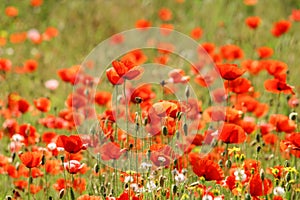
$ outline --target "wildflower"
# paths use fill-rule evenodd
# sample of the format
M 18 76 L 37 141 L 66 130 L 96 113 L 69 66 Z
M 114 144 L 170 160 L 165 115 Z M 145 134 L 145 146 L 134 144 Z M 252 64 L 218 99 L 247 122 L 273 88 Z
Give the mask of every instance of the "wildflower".
M 245 22 L 249 28 L 254 29 L 255 29 L 260 25 L 261 21 L 260 17 L 256 16 L 251 16 L 253 17 L 248 17 L 245 21 Z
M 84 164 L 81 164 L 79 161 L 75 160 L 71 160 L 69 161 L 64 163 L 63 165 L 66 170 L 71 174 L 75 174 L 79 172 L 84 166 Z
M 70 153 L 74 153 L 74 154 L 82 150 L 85 150 L 87 147 L 85 143 L 84 145 L 80 137 L 76 135 L 67 136 L 63 135 L 60 135 L 57 140 L 56 143 L 57 147 L 61 147 L 65 149 L 64 150 Z
M 290 21 L 285 20 L 281 20 L 275 23 L 274 24 L 272 29 L 271 32 L 275 37 L 279 37 L 289 31 L 289 30 L 291 26 L 292 25 Z
M 278 196 L 282 196 L 286 193 L 285 192 L 284 188 L 283 188 L 279 186 L 275 187 L 274 186 L 273 193 L 274 195 Z
M 42 160 L 42 153 L 40 152 L 24 152 L 26 153 L 21 153 L 19 156 L 21 161 L 27 168 L 31 168 L 39 166 Z

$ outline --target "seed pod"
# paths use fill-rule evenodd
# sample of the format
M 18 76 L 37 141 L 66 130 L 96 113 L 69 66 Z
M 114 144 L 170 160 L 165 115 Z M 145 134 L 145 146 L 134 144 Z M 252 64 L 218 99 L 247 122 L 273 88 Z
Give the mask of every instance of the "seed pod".
M 142 98 L 140 97 L 135 97 L 135 102 L 136 104 L 140 104 L 142 102 Z
M 265 174 L 262 168 L 260 172 L 260 177 L 262 180 L 263 182 L 265 178 Z
M 53 197 L 51 196 L 49 196 L 48 200 L 53 200 Z
M 290 167 L 290 164 L 288 160 L 287 159 L 284 163 L 284 167 Z
M 227 160 L 225 163 L 225 164 L 227 168 L 231 168 L 232 164 L 231 160 Z
M 257 152 L 258 154 L 261 150 L 261 146 L 257 146 L 257 150 L 256 148 Z
M 163 126 L 162 128 L 162 132 L 164 136 L 167 136 L 168 134 L 168 130 L 166 126 Z
M 62 188 L 59 192 L 59 199 L 62 199 L 64 196 L 65 190 L 63 189 Z
M 6 196 L 6 198 L 4 199 L 8 200 L 12 200 L 12 197 L 10 196 Z
M 190 96 L 190 91 L 189 86 L 186 86 L 185 93 L 186 98 L 189 98 Z
M 288 172 L 285 177 L 286 182 L 289 182 L 290 181 L 292 176 L 291 172 Z
M 172 190 L 173 194 L 176 194 L 178 188 L 177 187 L 174 183 L 172 186 Z
M 97 164 L 95 164 L 94 169 L 95 173 L 98 173 L 100 169 L 99 165 Z
M 245 200 L 251 200 L 251 195 L 248 193 L 246 193 L 245 196 Z
M 188 134 L 188 127 L 186 123 L 183 125 L 183 128 L 185 136 L 189 135 Z

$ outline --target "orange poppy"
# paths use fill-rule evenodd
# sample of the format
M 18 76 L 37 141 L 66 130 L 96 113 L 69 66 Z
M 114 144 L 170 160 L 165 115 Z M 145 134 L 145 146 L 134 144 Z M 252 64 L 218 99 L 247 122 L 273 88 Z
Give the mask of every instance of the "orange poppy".
M 138 28 L 144 29 L 150 27 L 152 25 L 150 21 L 143 19 L 141 19 L 137 21 L 135 25 L 137 29 Z
M 264 46 L 265 47 L 261 47 L 257 49 L 257 52 L 259 56 L 259 58 L 263 59 L 264 58 L 268 58 L 272 56 L 274 52 L 272 48 Z
M 14 44 L 20 43 L 24 42 L 27 38 L 27 32 L 21 32 L 19 33 L 14 33 L 10 35 L 10 42 Z
M 218 64 L 217 67 L 223 79 L 227 80 L 231 80 L 231 81 L 239 77 L 244 73 L 245 73 L 245 70 L 240 68 L 235 64 Z
M 154 144 L 150 146 L 150 152 L 151 150 L 150 159 L 152 161 L 154 165 L 159 167 L 160 166 L 169 166 L 172 161 L 176 156 L 174 151 L 171 146 L 160 144 Z
M 36 7 L 41 6 L 43 4 L 43 0 L 31 0 L 30 3 L 31 6 Z
M 275 37 L 279 37 L 287 32 L 288 32 L 291 27 L 291 25 L 292 25 L 290 21 L 285 20 L 281 20 L 275 23 L 274 24 L 272 29 L 271 32 Z
M 225 143 L 238 144 L 243 143 L 246 139 L 247 137 L 243 128 L 235 124 L 225 123 L 222 128 L 222 129 L 219 134 L 219 140 L 223 141 Z
M 254 29 L 255 29 L 260 25 L 261 21 L 260 17 L 256 16 L 251 16 L 253 17 L 248 17 L 245 21 L 245 22 L 249 28 Z
M 164 21 L 168 21 L 172 19 L 172 11 L 170 9 L 166 8 L 162 8 L 158 11 L 158 15 L 160 19 Z
M 98 92 L 95 95 L 95 101 L 98 105 L 103 106 L 107 105 L 111 100 L 112 96 L 110 92 L 102 91 Z
M 34 100 L 34 104 L 37 109 L 42 112 L 48 112 L 50 110 L 51 106 L 51 102 L 48 98 L 42 97 Z
M 229 84 L 227 84 L 227 87 L 229 87 L 229 89 L 233 92 L 237 94 L 245 93 L 249 92 L 249 91 L 251 87 L 251 83 L 248 79 L 241 77 L 235 79 L 234 80 L 229 82 Z
M 5 13 L 8 17 L 14 17 L 18 16 L 18 9 L 16 7 L 12 6 L 8 6 L 7 8 L 6 6 Z
M 77 153 L 82 150 L 85 150 L 87 147 L 85 143 L 84 145 L 81 139 L 78 135 L 74 135 L 68 136 L 64 135 L 60 135 L 57 139 L 56 143 L 57 147 L 62 147 L 66 151 L 69 153 L 73 153 L 73 154 Z
M 106 70 L 106 73 L 107 77 L 111 84 L 116 85 L 120 85 L 124 83 L 124 79 L 118 75 L 117 71 L 113 68 L 110 68 Z
M 174 25 L 172 24 L 161 24 L 160 26 L 160 30 L 161 34 L 166 36 L 170 34 L 174 29 Z
M 26 153 L 21 153 L 19 156 L 21 161 L 27 168 L 31 168 L 39 166 L 42 160 L 42 156 L 43 156 L 41 152 L 24 152 Z
M 203 33 L 203 30 L 199 27 L 194 28 L 191 32 L 190 35 L 192 38 L 197 40 L 201 38 Z
M 254 60 L 244 60 L 241 65 L 242 65 L 242 67 L 248 71 L 250 73 L 254 75 L 256 75 L 265 68 L 262 67 L 265 65 L 260 65 L 262 64 L 258 61 Z

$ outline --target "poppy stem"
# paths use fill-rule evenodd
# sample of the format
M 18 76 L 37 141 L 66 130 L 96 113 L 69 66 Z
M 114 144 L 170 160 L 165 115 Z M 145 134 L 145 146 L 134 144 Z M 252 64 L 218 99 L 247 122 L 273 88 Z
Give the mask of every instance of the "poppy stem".
M 31 177 L 31 168 L 29 168 L 29 172 L 28 183 L 28 200 L 30 200 L 30 191 Z
M 126 129 L 126 144 L 128 145 L 129 138 L 128 133 L 129 129 L 128 131 L 128 119 L 129 121 L 128 114 L 128 107 L 126 93 L 126 79 L 124 79 L 123 92 L 124 92 L 125 108 L 125 113 Z

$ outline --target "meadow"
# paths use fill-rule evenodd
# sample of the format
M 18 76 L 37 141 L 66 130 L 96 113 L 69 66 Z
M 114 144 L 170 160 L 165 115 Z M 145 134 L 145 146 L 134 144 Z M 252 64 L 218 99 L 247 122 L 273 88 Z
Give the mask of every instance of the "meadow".
M 300 2 L 296 0 L 180 0 L 133 0 L 123 1 L 111 0 L 75 1 L 61 0 L 0 0 L 0 184 L 0 199 L 30 199 L 127 200 L 200 199 L 204 200 L 237 199 L 295 200 L 300 199 L 300 135 L 298 122 L 300 83 L 299 77 L 300 57 Z

